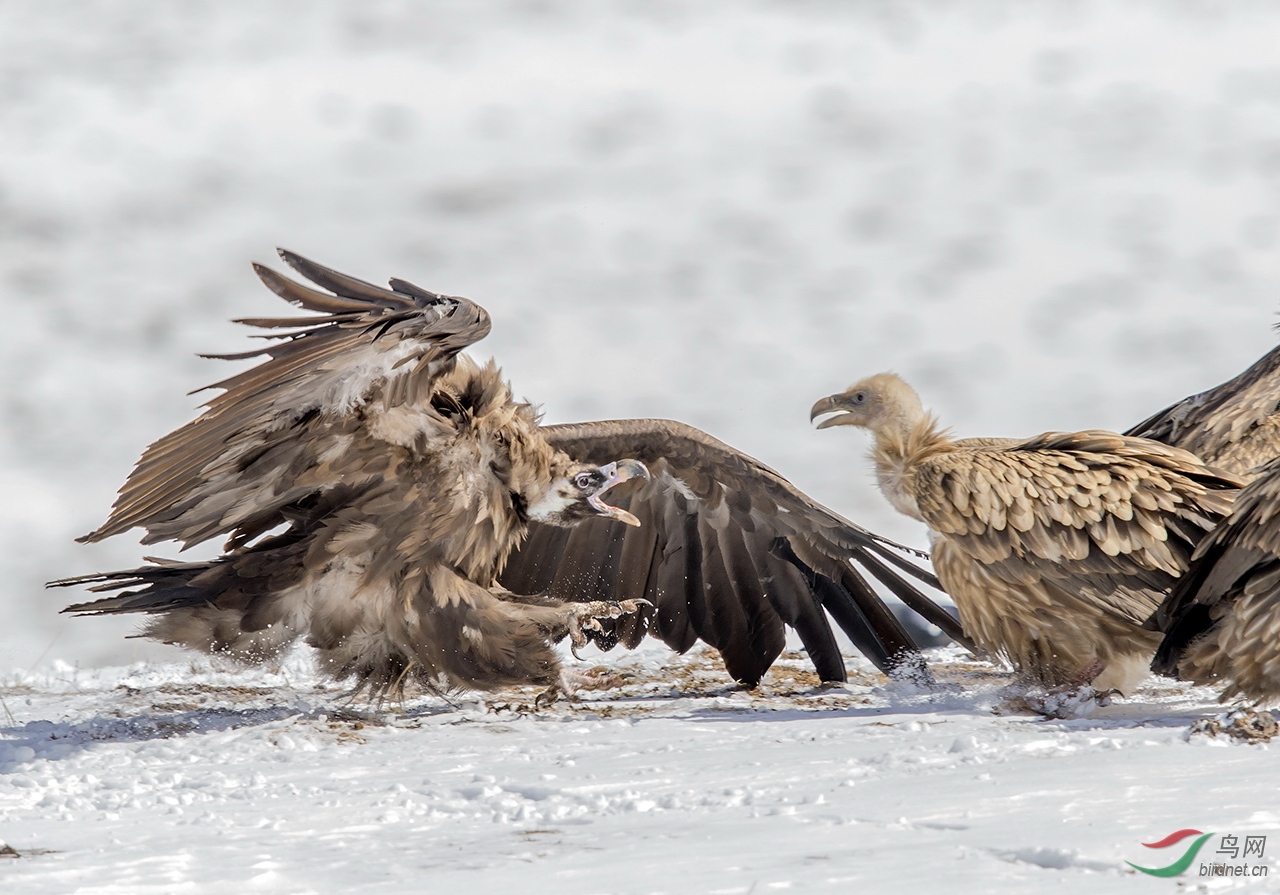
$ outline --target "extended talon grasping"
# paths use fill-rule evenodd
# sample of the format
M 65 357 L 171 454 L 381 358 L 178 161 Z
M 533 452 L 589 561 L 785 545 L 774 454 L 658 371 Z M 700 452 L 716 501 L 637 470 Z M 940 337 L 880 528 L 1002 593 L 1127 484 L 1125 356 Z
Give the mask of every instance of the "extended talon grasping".
M 642 607 L 654 605 L 649 601 L 642 598 L 619 601 L 595 601 L 573 604 L 567 604 L 564 608 L 572 652 L 575 658 L 581 658 L 576 651 L 587 645 L 592 639 L 588 631 L 601 635 L 605 634 L 605 628 L 599 623 L 600 618 L 615 618 L 640 612 Z

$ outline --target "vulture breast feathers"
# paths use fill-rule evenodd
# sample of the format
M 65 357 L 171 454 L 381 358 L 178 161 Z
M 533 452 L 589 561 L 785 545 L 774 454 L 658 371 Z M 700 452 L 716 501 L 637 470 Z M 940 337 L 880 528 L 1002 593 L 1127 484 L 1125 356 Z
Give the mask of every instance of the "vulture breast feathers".
M 537 684 L 554 691 L 562 678 L 554 643 L 561 638 L 634 641 L 648 625 L 679 649 L 699 636 L 721 649 L 738 679 L 753 684 L 778 654 L 782 623 L 796 625 L 825 678 L 843 679 L 843 668 L 818 604 L 826 605 L 867 653 L 889 670 L 920 666 L 919 653 L 846 560 L 861 557 L 879 578 L 929 612 L 941 613 L 878 557 L 929 578 L 874 537 L 811 503 L 778 476 L 695 430 L 659 422 L 542 428 L 533 407 L 515 400 L 494 363 L 479 364 L 460 352 L 489 332 L 488 313 L 468 299 L 438 295 L 394 278 L 386 290 L 282 251 L 283 260 L 320 290 L 254 266 L 267 287 L 311 316 L 241 320 L 272 331 L 267 347 L 226 358 L 266 360 L 222 381 L 201 416 L 149 446 L 128 478 L 107 522 L 81 540 L 96 541 L 140 526 L 145 544 L 171 540 L 186 546 L 225 537 L 225 554 L 206 562 L 151 561 L 143 567 L 58 581 L 113 594 L 66 609 L 77 614 L 148 612 L 147 637 L 253 661 L 272 657 L 301 637 L 318 650 L 323 670 L 380 694 L 414 684 L 427 689 Z M 593 459 L 630 442 L 657 465 L 664 488 L 629 495 L 634 512 L 602 499 L 617 484 L 650 474 L 634 455 Z M 707 446 L 702 458 L 663 449 L 683 440 Z M 698 465 L 718 450 L 726 466 Z M 618 538 L 622 530 L 642 532 L 641 539 Z M 512 554 L 530 532 L 534 537 L 513 560 Z M 562 537 L 579 526 L 586 538 Z
M 873 456 L 880 487 L 896 508 L 930 526 L 934 565 L 943 586 L 956 602 L 966 632 L 990 652 L 1007 658 L 1026 679 L 1053 687 L 1092 683 L 1099 689 L 1129 690 L 1146 671 L 1160 636 L 1143 626 L 1187 567 L 1197 544 L 1229 510 L 1240 481 L 1208 468 L 1195 455 L 1157 442 L 1100 431 L 1043 434 L 1030 439 L 951 439 L 924 410 L 916 393 L 897 376 L 882 373 L 816 403 L 812 416 L 837 413 L 819 425 L 860 425 L 875 435 Z

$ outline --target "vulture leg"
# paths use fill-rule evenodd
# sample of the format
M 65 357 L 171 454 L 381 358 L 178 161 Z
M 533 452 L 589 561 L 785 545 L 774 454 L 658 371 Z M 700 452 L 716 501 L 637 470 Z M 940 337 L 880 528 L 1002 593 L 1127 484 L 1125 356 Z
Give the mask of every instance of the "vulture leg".
M 1120 695 L 1120 690 L 1106 687 L 1097 682 L 1105 678 L 1106 663 L 1095 661 L 1086 666 L 1069 681 L 1038 693 L 1024 693 L 1018 701 L 1032 711 L 1051 719 L 1068 719 L 1087 716 L 1094 707 L 1109 705 L 1112 695 Z
M 1087 717 L 1094 707 L 1108 705 L 1112 691 L 1101 693 L 1088 684 L 1075 687 L 1060 686 L 1038 694 L 1025 694 L 1018 702 L 1031 711 L 1046 718 L 1063 720 Z

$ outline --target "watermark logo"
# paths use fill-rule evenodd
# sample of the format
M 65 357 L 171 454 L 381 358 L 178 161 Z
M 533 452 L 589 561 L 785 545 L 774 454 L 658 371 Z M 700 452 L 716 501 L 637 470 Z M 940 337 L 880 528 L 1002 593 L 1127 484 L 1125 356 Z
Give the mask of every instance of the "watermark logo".
M 1171 877 L 1184 873 L 1189 867 L 1206 841 L 1215 834 L 1192 829 L 1184 829 L 1175 832 L 1156 842 L 1142 844 L 1145 848 L 1162 849 L 1174 845 L 1192 836 L 1198 836 L 1187 848 L 1180 858 L 1165 867 L 1153 868 L 1145 867 L 1126 861 L 1133 868 L 1143 873 L 1159 877 Z
M 1165 849 L 1195 837 L 1185 848 L 1181 856 L 1165 867 L 1145 867 L 1126 860 L 1127 865 L 1141 872 L 1155 877 L 1171 877 L 1183 874 L 1189 869 L 1208 840 L 1218 834 L 1189 828 L 1176 831 L 1156 842 L 1142 843 L 1143 847 L 1154 849 Z M 1241 837 L 1234 834 L 1221 834 L 1215 855 L 1227 856 L 1233 861 L 1255 857 L 1261 860 L 1264 856 L 1267 837 L 1262 835 L 1248 835 Z M 1266 877 L 1269 872 L 1269 865 L 1261 863 L 1229 863 L 1225 860 L 1206 862 L 1200 861 L 1197 876 L 1239 876 Z

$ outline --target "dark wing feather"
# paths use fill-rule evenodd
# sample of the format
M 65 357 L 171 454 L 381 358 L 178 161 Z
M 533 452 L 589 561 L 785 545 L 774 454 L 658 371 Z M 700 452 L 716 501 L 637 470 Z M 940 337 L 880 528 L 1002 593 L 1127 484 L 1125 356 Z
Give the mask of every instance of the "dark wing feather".
M 1265 355 L 1238 376 L 1213 388 L 1179 401 L 1133 427 L 1124 434 L 1148 438 L 1190 451 L 1209 464 L 1237 474 L 1248 473 L 1280 453 L 1280 346 Z
M 1191 566 L 1147 624 L 1165 633 L 1152 666 L 1157 673 L 1177 677 L 1184 650 L 1219 623 L 1226 611 L 1221 604 L 1235 602 L 1242 594 L 1253 592 L 1257 582 L 1280 567 L 1280 529 L 1275 508 L 1280 500 L 1280 458 L 1263 465 L 1256 479 L 1240 492 L 1229 516 L 1200 543 L 1192 558 Z
M 295 319 L 255 318 L 243 322 L 274 329 L 288 324 L 298 331 L 271 335 L 272 343 L 254 351 L 220 357 L 234 359 L 265 357 L 264 362 L 209 387 L 221 389 L 198 418 L 149 446 L 123 487 L 107 522 L 80 540 L 97 541 L 139 525 L 147 530 L 143 544 L 172 539 L 189 545 L 234 532 L 239 543 L 286 521 L 287 508 L 337 483 L 326 480 L 324 454 L 350 435 L 351 411 L 376 390 L 383 390 L 385 403 L 412 402 L 422 406 L 434 379 L 452 367 L 457 352 L 488 334 L 490 323 L 485 309 L 463 298 L 438 296 L 397 280 L 397 292 L 376 287 L 282 250 L 280 256 L 296 270 L 332 293 L 319 291 L 286 278 L 259 264 L 254 267 L 264 284 L 284 300 L 322 315 Z
M 858 564 L 959 641 L 967 643 L 957 622 L 891 568 L 894 564 L 936 587 L 934 576 L 899 555 L 897 546 L 815 503 L 769 467 L 690 426 L 667 420 L 623 420 L 542 427 L 550 443 L 580 461 L 599 463 L 624 455 L 648 464 L 653 478 L 643 487 L 609 500 L 638 516 L 640 528 L 582 526 L 602 533 L 564 538 L 533 524 L 528 541 L 510 560 L 501 579 L 514 592 L 544 592 L 563 600 L 622 599 L 643 595 L 655 605 L 652 614 L 629 620 L 681 652 L 700 639 L 720 650 L 734 679 L 753 686 L 783 649 L 786 625 L 795 628 L 823 680 L 845 680 L 845 668 L 828 619 L 828 612 L 867 656 L 891 674 L 916 673 L 925 667 L 909 635 L 850 561 Z M 639 631 L 630 630 L 626 640 L 638 640 Z

